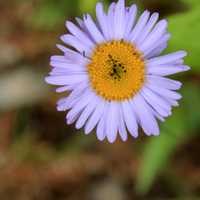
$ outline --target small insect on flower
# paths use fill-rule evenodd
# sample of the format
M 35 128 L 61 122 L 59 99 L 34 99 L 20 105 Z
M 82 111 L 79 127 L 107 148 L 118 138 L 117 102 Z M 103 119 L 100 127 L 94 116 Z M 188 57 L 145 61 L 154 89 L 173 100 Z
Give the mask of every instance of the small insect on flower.
M 141 126 L 145 134 L 149 136 L 153 135 L 155 136 L 159 135 L 159 127 L 156 119 L 164 121 L 166 117 L 171 115 L 172 106 L 178 106 L 178 101 L 182 96 L 176 92 L 183 85 L 178 81 L 167 78 L 165 76 L 189 70 L 190 68 L 183 64 L 183 59 L 186 55 L 186 51 L 178 51 L 170 54 L 159 56 L 167 46 L 170 35 L 167 31 L 167 20 L 159 20 L 159 13 L 150 14 L 146 9 L 137 20 L 137 8 L 135 4 L 129 7 L 125 7 L 125 0 L 120 0 L 116 3 L 112 3 L 107 12 L 104 11 L 102 3 L 97 3 L 96 8 L 97 23 L 95 22 L 89 14 L 84 15 L 83 19 L 76 18 L 77 24 L 67 21 L 66 26 L 69 32 L 61 37 L 62 41 L 71 48 L 60 45 L 56 45 L 63 53 L 63 55 L 52 56 L 50 63 L 52 70 L 46 80 L 47 83 L 59 86 L 56 92 L 70 92 L 70 94 L 57 102 L 57 111 L 68 111 L 66 118 L 67 124 L 75 123 L 77 129 L 84 127 L 85 134 L 89 134 L 96 128 L 97 138 L 102 141 L 107 138 L 110 143 L 114 142 L 119 134 L 122 140 L 126 141 L 128 137 L 128 131 L 134 138 L 138 138 L 138 127 Z

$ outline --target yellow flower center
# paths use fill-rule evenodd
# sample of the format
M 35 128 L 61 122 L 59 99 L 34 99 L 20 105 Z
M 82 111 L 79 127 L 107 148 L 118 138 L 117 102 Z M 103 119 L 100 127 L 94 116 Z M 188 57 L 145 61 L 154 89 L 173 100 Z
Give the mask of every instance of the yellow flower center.
M 133 97 L 141 88 L 144 82 L 145 72 L 145 66 L 144 61 L 140 52 L 135 48 L 133 44 L 120 40 L 122 41 L 113 41 L 101 44 L 96 47 L 91 58 L 91 62 L 88 65 L 88 72 L 89 74 L 91 87 L 95 90 L 97 94 L 110 101 L 122 101 Z

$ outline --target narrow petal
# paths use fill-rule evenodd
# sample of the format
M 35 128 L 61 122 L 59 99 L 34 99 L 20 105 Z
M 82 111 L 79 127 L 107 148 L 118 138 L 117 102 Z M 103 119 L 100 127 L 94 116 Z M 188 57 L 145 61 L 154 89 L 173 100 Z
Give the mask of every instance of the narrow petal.
M 80 114 L 80 112 L 78 112 L 72 116 L 68 118 L 66 116 L 66 123 L 69 125 L 73 124 L 78 118 Z
M 97 137 L 100 141 L 103 141 L 105 139 L 106 135 L 106 118 L 108 110 L 109 104 L 110 103 L 106 102 L 105 105 L 103 114 L 97 126 L 97 131 L 96 129 Z
M 62 49 L 62 50 L 64 54 L 64 56 L 52 56 L 50 60 L 53 61 L 57 61 L 70 63 L 83 64 L 83 65 L 88 63 L 89 61 L 89 59 L 84 56 L 83 57 L 83 52 L 81 52 L 81 54 L 78 52 L 65 47 L 62 45 L 56 44 L 57 48 Z M 59 57 L 63 57 L 63 60 L 62 58 L 60 59 Z
M 126 14 L 126 24 L 125 29 L 124 38 L 127 38 L 129 35 L 135 23 L 136 19 L 137 11 L 137 7 L 136 5 L 132 5 L 129 10 Z
M 150 18 L 145 27 L 143 30 L 142 34 L 140 36 L 136 42 L 137 45 L 141 45 L 146 38 L 146 37 L 150 36 L 148 35 L 154 26 L 157 21 L 159 17 L 159 14 L 157 13 L 153 13 Z
M 168 46 L 168 42 L 162 42 L 162 44 L 161 44 L 157 47 L 152 50 L 150 50 L 152 51 L 147 54 L 146 53 L 146 57 L 145 55 L 146 59 L 150 59 L 154 57 L 156 57 L 162 53 L 167 47 Z
M 166 121 L 164 120 L 166 119 L 162 116 L 152 108 L 150 106 L 149 108 L 150 110 L 154 116 L 162 122 Z
M 123 117 L 125 121 L 126 125 L 127 128 L 131 135 L 136 138 L 137 136 L 138 138 L 138 127 L 135 114 L 131 105 L 129 101 L 125 101 L 121 103 L 123 111 Z
M 49 75 L 54 76 L 59 76 L 70 75 L 68 76 L 73 75 L 86 75 L 87 77 L 87 72 L 82 70 L 82 71 L 78 69 L 72 69 L 74 68 L 69 69 L 57 68 L 53 68 L 51 72 L 50 71 Z
M 148 105 L 147 104 L 141 95 L 140 96 L 139 94 L 135 96 L 131 102 L 134 110 L 139 120 L 139 122 L 145 133 L 150 136 L 151 135 L 159 135 L 159 128 L 157 122 L 155 118 L 151 112 Z
M 64 53 L 69 50 L 68 49 L 68 48 L 62 45 L 58 44 L 55 46 Z
M 50 61 L 54 62 L 58 62 L 63 63 L 69 62 L 69 61 L 66 57 L 62 55 L 63 56 L 59 55 L 54 55 L 50 57 Z
M 151 75 L 166 76 L 182 72 L 190 70 L 190 67 L 189 66 L 181 65 L 176 66 L 175 64 L 174 66 L 172 65 L 173 66 L 167 65 L 169 66 L 165 65 L 159 65 L 161 66 L 149 67 L 147 69 L 147 74 Z
M 76 123 L 76 128 L 79 129 L 83 127 L 90 116 L 94 111 L 97 106 L 100 102 L 100 98 L 99 97 L 95 97 L 91 103 L 87 105 L 81 114 L 79 118 Z
M 179 106 L 179 103 L 175 100 L 171 98 L 165 97 L 165 100 L 171 104 L 171 105 L 176 107 Z
M 67 97 L 62 97 L 64 98 L 59 99 L 57 103 L 57 110 L 60 111 L 64 111 L 63 106 L 67 105 L 65 103 L 67 99 Z M 58 109 L 58 107 L 59 107 L 59 108 Z
M 100 26 L 101 30 L 103 33 L 104 37 L 108 40 L 110 39 L 109 24 L 108 23 L 106 14 L 104 12 L 103 8 L 103 4 L 101 3 L 97 3 L 96 8 L 96 14 L 98 22 Z
M 114 15 L 115 11 L 114 13 L 116 5 L 113 1 L 113 3 L 111 3 L 108 10 L 108 14 L 107 18 L 109 25 L 109 30 L 111 38 L 110 39 L 114 38 L 114 28 L 113 30 L 114 24 Z
M 164 100 L 159 96 L 154 93 L 149 89 L 146 87 L 144 87 L 141 92 L 141 94 L 146 101 L 150 106 L 154 108 L 154 110 L 158 112 L 161 116 L 166 117 L 170 115 L 171 113 L 171 106 L 168 102 Z
M 88 83 L 84 83 L 84 82 L 78 85 L 77 86 L 70 94 L 68 97 L 64 98 L 64 100 L 60 101 L 58 101 L 57 106 L 57 110 L 60 111 L 67 111 L 65 110 L 70 109 L 83 93 L 87 90 L 88 86 Z
M 61 93 L 67 91 L 72 91 L 74 89 L 74 85 L 73 87 L 69 86 L 63 86 L 56 89 L 57 94 L 58 93 Z
M 95 110 L 91 116 L 86 124 L 85 129 L 85 133 L 88 134 L 93 130 L 99 121 L 103 114 L 105 105 L 105 102 L 102 98 L 101 100 L 97 106 Z
M 128 139 L 128 136 L 126 128 L 125 121 L 123 115 L 123 110 L 121 106 L 121 103 L 118 107 L 119 111 L 119 133 L 122 140 L 125 141 Z
M 172 90 L 177 90 L 181 88 L 182 84 L 181 82 L 177 81 L 167 78 L 158 76 L 148 75 L 147 78 L 148 82 L 153 85 L 159 85 L 161 87 Z
M 140 17 L 136 25 L 128 37 L 128 41 L 129 40 L 132 42 L 134 42 L 139 36 L 141 32 L 145 26 L 149 18 L 150 12 L 148 11 L 144 11 L 142 15 Z
M 76 16 L 76 20 L 81 29 L 83 29 L 85 32 L 86 27 L 83 20 L 77 17 Z M 87 29 L 87 31 L 88 31 L 88 30 Z
M 76 84 L 84 81 L 88 81 L 88 76 L 85 74 L 81 74 L 83 75 L 65 75 L 53 76 L 49 76 L 45 78 L 45 81 L 50 84 L 55 85 L 67 85 Z
M 152 52 L 153 52 L 157 49 L 159 48 L 157 47 L 161 47 L 167 43 L 171 36 L 169 33 L 164 34 L 159 40 L 158 40 L 154 43 L 155 44 L 149 47 L 149 48 L 144 51 L 140 50 L 143 52 L 145 60 L 146 59 L 147 59 Z M 137 47 L 140 49 L 140 46 Z
M 91 54 L 91 49 L 87 47 L 89 46 L 84 45 L 80 40 L 79 40 L 74 36 L 70 34 L 66 34 L 62 36 L 61 35 L 61 40 L 68 45 L 70 45 L 70 46 L 75 48 L 77 50 L 82 53 L 85 52 L 89 55 Z
M 119 40 L 123 38 L 125 30 L 125 1 L 123 0 L 119 0 L 117 4 L 116 5 L 114 16 L 114 34 L 115 32 L 114 36 L 114 39 Z
M 113 102 L 110 102 L 109 104 L 108 113 L 107 111 L 106 126 L 106 134 L 109 142 L 112 143 L 116 140 L 118 128 L 118 119 L 119 113 L 117 111 L 117 103 Z
M 71 22 L 67 21 L 66 24 L 66 26 L 70 32 L 72 34 L 78 39 L 84 43 L 89 48 L 93 49 L 95 45 L 90 39 L 91 38 L 88 38 L 86 34 L 83 32 L 75 25 Z
M 60 100 L 57 104 L 57 111 L 66 111 L 70 109 L 78 102 L 78 98 L 71 99 L 71 101 L 68 101 L 68 99 L 66 97 L 64 102 L 64 99 L 61 103 Z
M 89 90 L 86 91 L 88 92 L 86 92 L 81 96 L 79 100 L 68 113 L 66 117 L 67 121 L 68 122 L 76 116 L 79 115 L 80 112 L 92 101 L 93 101 L 93 100 L 95 97 L 94 93 Z
M 65 57 L 73 63 L 85 66 L 91 61 L 89 59 L 85 57 L 84 52 L 81 54 L 77 52 L 73 51 L 68 51 L 66 52 L 65 53 Z
M 166 32 L 167 25 L 167 21 L 165 20 L 161 20 L 155 27 L 152 31 L 139 47 L 142 52 L 144 52 L 154 45 L 156 41 L 159 41 L 161 36 Z
M 88 38 L 90 38 L 91 41 L 93 41 L 93 43 L 97 43 L 95 41 L 91 36 L 88 29 L 87 28 L 84 21 L 81 19 L 77 17 L 76 16 L 76 20 L 78 24 L 81 29 L 82 30 L 87 34 Z
M 169 90 L 161 87 L 150 84 L 149 83 L 147 87 L 149 88 L 156 93 L 164 97 L 169 98 L 176 100 L 178 100 L 182 98 L 182 96 L 178 93 L 174 91 Z
M 181 59 L 187 55 L 188 54 L 184 51 L 176 51 L 178 52 L 171 53 L 166 55 L 153 58 L 148 60 L 147 63 L 151 66 L 166 64 L 173 63 L 178 60 Z
M 90 15 L 85 15 L 84 18 L 84 22 L 91 36 L 96 42 L 97 43 L 101 43 L 105 41 L 105 40 L 102 34 L 99 30 L 96 25 L 92 19 Z
M 64 62 L 63 63 L 54 61 L 51 61 L 50 64 L 51 66 L 59 69 L 60 70 L 69 70 L 82 72 L 86 72 L 86 67 L 81 65 L 68 63 Z

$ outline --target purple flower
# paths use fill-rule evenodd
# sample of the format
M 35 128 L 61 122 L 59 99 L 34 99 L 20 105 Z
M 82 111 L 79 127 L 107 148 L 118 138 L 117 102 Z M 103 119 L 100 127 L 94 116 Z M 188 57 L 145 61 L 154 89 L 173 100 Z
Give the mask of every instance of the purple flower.
M 60 86 L 56 91 L 61 92 L 70 91 L 70 94 L 58 101 L 57 106 L 58 111 L 65 111 L 69 110 L 66 117 L 67 124 L 77 123 L 75 125 L 77 129 L 84 127 L 85 134 L 90 134 L 96 127 L 96 133 L 99 140 L 104 140 L 106 137 L 111 144 L 116 140 L 118 133 L 123 141 L 127 141 L 128 131 L 134 138 L 138 138 L 138 126 L 141 126 L 146 135 L 159 135 L 159 127 L 156 119 L 164 121 L 166 117 L 171 115 L 172 106 L 178 106 L 178 101 L 182 96 L 176 92 L 183 85 L 178 81 L 167 78 L 165 76 L 189 70 L 190 68 L 183 64 L 183 59 L 186 55 L 186 51 L 180 51 L 165 55 L 159 56 L 167 46 L 170 35 L 167 31 L 167 20 L 159 20 L 159 13 L 154 13 L 150 15 L 150 11 L 144 11 L 141 16 L 137 19 L 137 8 L 135 4 L 130 7 L 125 7 L 125 0 L 120 0 L 116 3 L 112 3 L 109 7 L 108 12 L 104 12 L 102 3 L 97 3 L 96 10 L 97 22 L 94 22 L 90 15 L 84 15 L 83 19 L 76 18 L 78 24 L 76 25 L 68 21 L 66 25 L 70 33 L 62 36 L 61 39 L 65 44 L 72 47 L 71 49 L 62 45 L 56 45 L 65 54 L 61 56 L 52 56 L 50 62 L 52 69 L 49 76 L 45 79 L 47 83 Z

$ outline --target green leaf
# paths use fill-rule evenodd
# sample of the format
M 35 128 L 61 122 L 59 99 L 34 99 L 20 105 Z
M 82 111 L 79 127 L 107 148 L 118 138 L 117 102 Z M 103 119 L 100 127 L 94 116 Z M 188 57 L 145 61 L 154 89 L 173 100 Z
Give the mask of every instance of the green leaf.
M 200 18 L 200 1 L 198 0 L 184 0 L 182 1 L 188 5 L 188 11 L 187 11 L 183 13 L 172 16 L 169 19 L 169 30 L 172 34 L 172 38 L 170 42 L 169 49 L 172 50 L 183 49 L 187 51 L 189 55 L 188 55 L 186 59 L 186 63 L 191 66 L 193 71 L 194 70 L 200 73 L 200 67 L 198 63 L 199 59 L 200 49 L 199 41 L 200 23 L 199 24 Z

